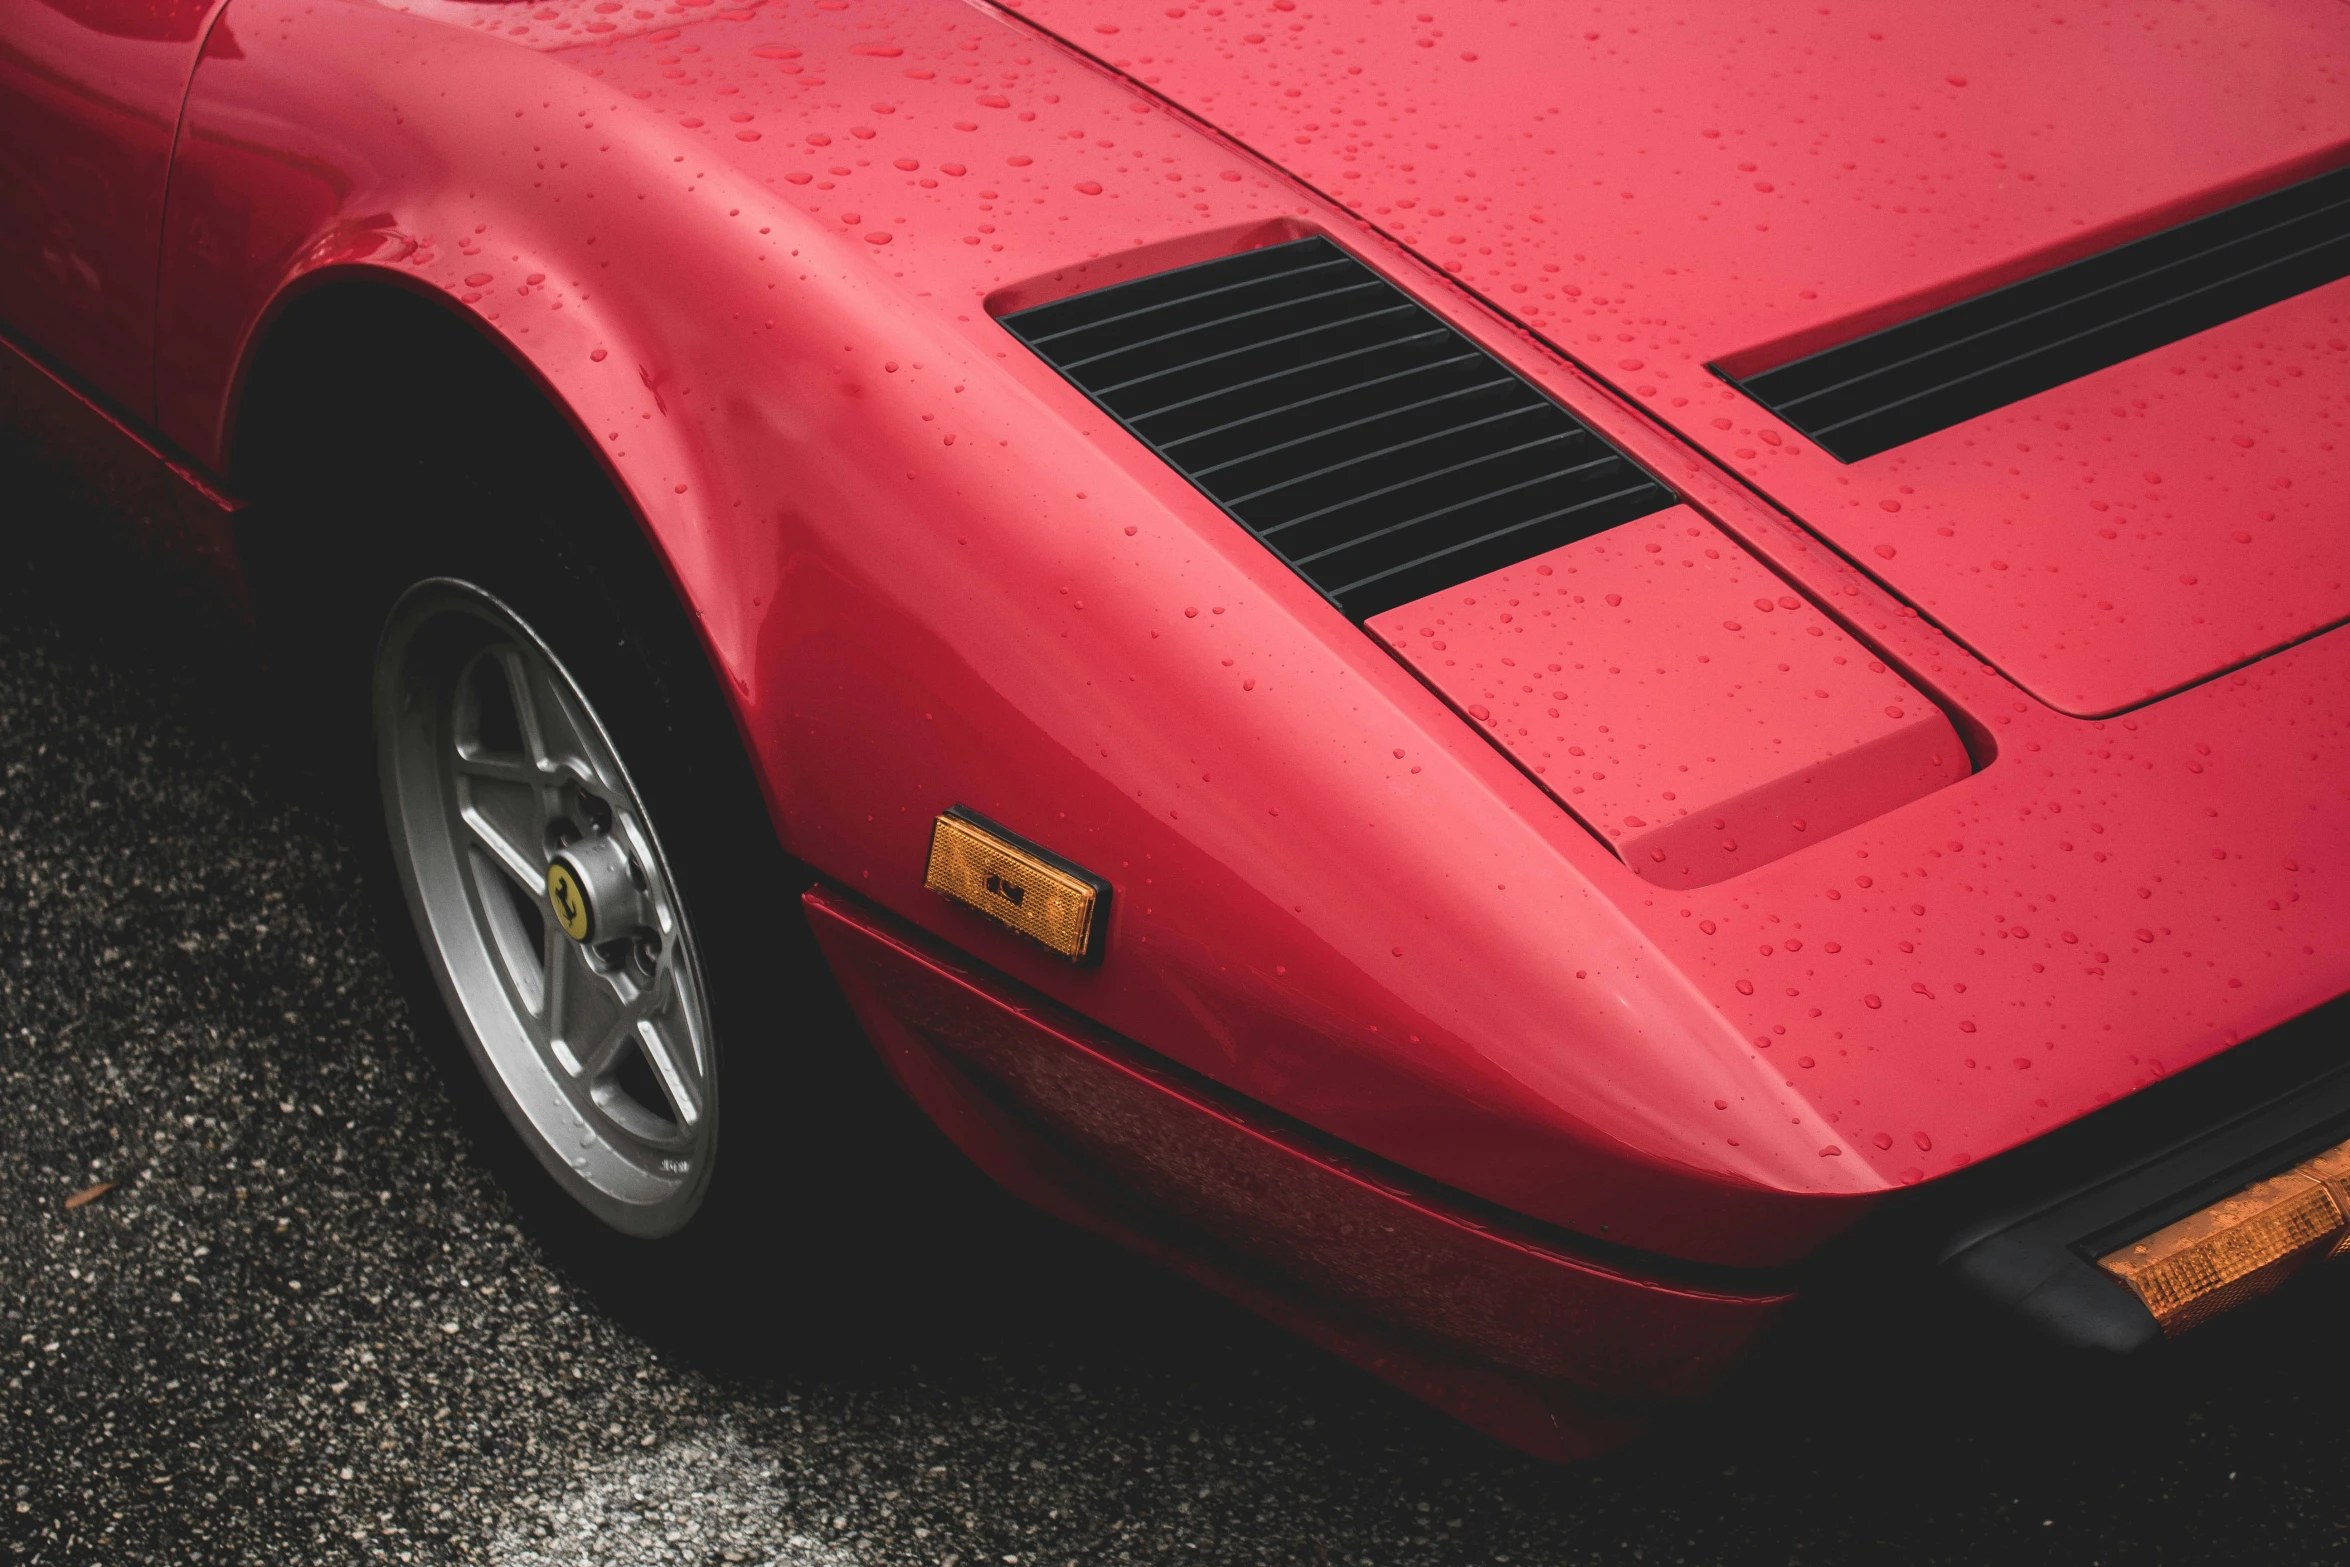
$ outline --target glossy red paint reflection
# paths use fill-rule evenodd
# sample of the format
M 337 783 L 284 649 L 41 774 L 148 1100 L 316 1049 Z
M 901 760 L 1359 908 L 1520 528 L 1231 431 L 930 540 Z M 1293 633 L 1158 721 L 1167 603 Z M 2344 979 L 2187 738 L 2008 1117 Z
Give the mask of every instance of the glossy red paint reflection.
M 0 318 L 56 362 L 141 417 L 150 412 L 153 303 L 167 169 L 181 103 L 206 23 L 226 0 L 15 0 L 0 9 L 0 177 Z
M 2086 716 L 2132 707 L 2350 617 L 2350 538 L 2318 501 L 2344 485 L 2345 405 L 2304 389 L 2350 374 L 2350 283 L 2337 283 L 1848 468 L 1711 373 L 1749 373 L 2350 161 L 2350 100 L 2339 80 L 2350 15 L 2336 0 L 2069 16 L 2016 0 L 1956 8 L 1880 0 L 1736 17 L 1658 4 L 1587 10 L 1482 0 L 1422 14 L 1404 4 L 1284 12 L 1119 0 L 1024 0 L 1017 9 L 1270 158 L 1459 280 L 1796 513 L 1849 556 L 2052 706 Z
M 1934 703 L 1686 506 L 1608 530 L 1372 619 L 1367 625 L 1647 880 L 1684 890 L 1722 881 L 1869 821 L 1963 777 L 1970 769 L 1965 746 Z
M 1211 1092 L 1073 1019 L 1012 993 L 839 893 L 818 890 L 806 899 L 815 931 L 871 1035 L 910 1094 L 982 1167 L 1049 1208 L 1146 1251 L 1279 1318 L 1368 1369 L 1543 1458 L 1584 1457 L 1624 1442 L 1664 1403 L 1708 1389 L 1791 1298 L 1764 1278 L 1704 1285 L 1637 1275 L 1561 1249 L 1560 1242 L 1371 1166 Z
M 1553 36 L 1567 13 L 1517 4 L 1265 23 L 1091 0 L 1029 5 L 1053 27 L 1125 27 L 1101 66 L 1004 14 L 948 0 L 656 8 L 233 0 L 193 73 L 162 232 L 154 422 L 205 471 L 240 481 L 241 378 L 292 300 L 314 289 L 406 289 L 473 321 L 555 398 L 637 508 L 700 628 L 787 849 L 858 901 L 1226 1094 L 1531 1223 L 1701 1264 L 1770 1268 L 1810 1254 L 1885 1193 L 2011 1148 L 2350 988 L 2350 634 L 2327 630 L 2230 673 L 2212 671 L 2339 615 L 2321 497 L 2350 362 L 2318 337 L 2327 291 L 1846 470 L 1770 424 L 1703 365 L 1901 309 L 2307 165 L 2341 141 L 2341 98 L 2236 94 L 2250 75 L 2313 87 L 2321 7 L 2269 11 L 2245 47 L 2190 60 L 2130 35 L 2094 70 L 2074 43 L 1992 48 L 1980 8 L 1955 21 L 1889 7 L 1706 32 L 1629 13 L 1595 39 Z M 1308 231 L 1348 246 L 1675 486 L 1686 508 L 1661 515 L 1773 603 L 1771 633 L 1637 629 L 1622 651 L 1759 647 L 1816 620 L 1821 652 L 1886 666 L 1807 686 L 1758 670 L 1717 728 L 1804 740 L 1816 762 L 1924 743 L 1835 784 L 1837 832 L 1792 827 L 1721 879 L 1642 876 L 1561 806 L 1530 713 L 1505 737 L 1440 664 L 1406 668 L 1014 341 L 990 309 Z M 1108 961 L 1079 971 L 921 888 L 931 821 L 960 803 L 1112 880 Z M 1644 756 L 1712 722 L 1574 691 L 1556 704 L 1627 748 L 1618 817 L 1679 789 Z M 1707 776 L 1723 804 L 1793 786 L 1768 742 Z M 2101 135 L 2120 97 L 2163 91 L 2178 108 L 2127 147 Z M 1478 658 L 1516 656 L 1499 615 L 1451 626 Z M 1702 58 L 1761 84 L 1725 119 Z M 97 346 L 61 354 L 136 409 Z M 1839 62 L 1882 89 L 1834 95 Z
M 1998 1151 L 2341 990 L 2350 892 L 2332 881 L 2350 644 L 2326 637 L 2106 727 L 2061 717 L 1985 667 L 1713 465 L 1328 205 L 1020 26 L 960 6 L 922 4 L 693 22 L 587 40 L 578 6 L 517 42 L 482 7 L 334 8 L 331 23 L 228 24 L 195 81 L 167 244 L 161 409 L 173 436 L 225 464 L 239 360 L 288 287 L 369 277 L 437 290 L 529 362 L 607 456 L 696 608 L 792 851 L 833 878 L 1152 1050 L 1359 1147 L 1544 1221 L 1691 1258 L 1766 1263 L 1806 1252 L 1873 1193 Z M 1993 764 L 1911 806 L 1714 887 L 1672 895 L 1637 878 L 1435 696 L 993 325 L 990 294 L 1119 251 L 1279 217 L 1340 236 L 1682 488 L 1690 502 L 1953 715 Z M 964 802 L 1118 884 L 1110 963 L 1076 974 L 920 890 L 929 820 Z

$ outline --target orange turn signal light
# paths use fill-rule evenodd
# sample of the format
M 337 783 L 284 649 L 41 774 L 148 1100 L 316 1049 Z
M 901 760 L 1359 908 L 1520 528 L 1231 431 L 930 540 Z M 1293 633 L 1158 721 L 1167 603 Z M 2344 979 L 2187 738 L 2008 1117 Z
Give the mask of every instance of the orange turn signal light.
M 978 911 L 1078 963 L 1098 963 L 1106 939 L 1110 883 L 958 805 L 939 816 L 935 822 L 924 886 Z
M 2310 1263 L 2350 1248 L 2350 1142 L 2343 1143 L 2275 1177 L 2259 1182 L 2098 1259 L 2098 1266 L 2138 1295 L 2167 1336 L 2174 1337 L 2226 1311 L 2269 1292 Z

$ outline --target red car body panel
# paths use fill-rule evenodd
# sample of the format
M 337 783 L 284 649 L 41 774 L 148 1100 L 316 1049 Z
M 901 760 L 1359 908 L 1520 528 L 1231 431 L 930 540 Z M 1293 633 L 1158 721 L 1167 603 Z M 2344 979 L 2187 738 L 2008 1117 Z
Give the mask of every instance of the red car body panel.
M 1412 6 L 1165 6 L 1142 0 L 1024 0 L 1021 12 L 1124 69 L 1436 263 L 1787 507 L 1982 656 L 2062 712 L 2105 715 L 2194 682 L 2350 616 L 2350 541 L 2330 500 L 2350 477 L 2350 407 L 2303 384 L 2350 374 L 2350 281 L 2332 285 L 1851 466 L 1834 463 L 1707 370 L 1744 375 L 2350 159 L 2349 28 L 2335 0 L 2183 11 L 2154 6 L 2063 17 L 2023 4 L 1930 8 L 1888 0 L 1786 13 L 1594 12 L 1497 0 L 1420 15 Z
M 25 0 L 0 17 L 0 319 L 32 337 L 46 352 L 142 418 L 152 410 L 153 304 L 167 176 L 185 88 L 208 22 L 226 0 Z
M 1284 53 L 1305 12 L 1041 2 L 1026 11 L 1135 74 L 1129 81 L 1002 13 L 944 0 L 739 6 L 230 0 L 192 75 L 163 228 L 152 441 L 233 484 L 241 376 L 281 309 L 306 289 L 372 283 L 427 293 L 475 319 L 565 407 L 635 505 L 698 621 L 787 849 L 837 886 L 1138 1049 L 1431 1183 L 1551 1227 L 1689 1262 L 1766 1269 L 1809 1255 L 1887 1192 L 2005 1150 L 2350 989 L 2350 632 L 2322 632 L 2215 679 L 2202 676 L 2341 617 L 2320 580 L 2346 546 L 2315 526 L 2350 359 L 2312 347 L 2275 389 L 2170 375 L 2172 360 L 2240 341 L 2229 327 L 1845 470 L 1798 440 L 1753 437 L 1758 411 L 1699 367 L 1901 311 L 2285 175 L 2339 144 L 2340 95 L 2298 91 L 2350 16 L 2329 6 L 2186 70 L 2131 31 L 2062 51 L 2064 93 L 2041 102 L 2036 12 L 1946 35 L 1904 12 L 1882 40 L 1971 84 L 1842 106 L 1814 18 L 1606 44 L 1517 3 L 1464 11 L 1435 49 L 1408 10 L 1351 12 L 1341 54 Z M 1424 662 L 1425 682 L 1015 341 L 994 315 L 1063 293 L 1309 231 L 1329 234 L 1646 464 L 1795 611 L 1885 665 L 1910 735 L 1944 724 L 1968 749 L 1899 788 L 1862 765 L 1846 827 L 1781 839 L 1730 876 L 1658 885 L 1582 824 L 1466 710 L 1483 700 Z M 2268 408 L 2254 447 L 2215 446 L 2195 505 L 2259 485 L 2288 457 L 2300 506 L 2239 547 L 2182 514 L 2112 558 L 2016 500 L 2012 567 L 1988 588 L 1953 554 L 1992 513 L 1956 511 L 1983 461 L 1962 444 L 2132 376 L 2161 377 L 2171 403 L 2068 433 L 2110 481 L 2165 418 L 2229 435 L 2242 407 Z M 1108 961 L 1078 970 L 922 888 L 931 821 L 962 803 L 1114 882 Z M 1860 196 L 1753 191 L 1752 146 L 1800 134 L 1808 170 L 1881 134 Z M 1541 49 L 1586 72 L 1584 141 L 1552 163 L 1528 128 Z M 1767 783 L 1821 684 L 1766 697 L 1722 777 Z M 2048 435 L 1995 481 L 2074 504 L 2076 446 Z M 1396 629 L 1447 622 L 1497 660 L 1513 632 L 1472 613 L 1473 586 L 1397 612 Z M 2079 640 L 2071 581 L 2050 550 L 2153 633 Z M 1687 617 L 1627 622 L 1625 660 L 1687 649 Z M 1922 172 L 1939 192 L 1931 228 L 1868 203 Z M 2001 193 L 1987 137 L 2048 186 L 2061 210 Z M 2159 84 L 2172 93 L 2153 139 L 2099 120 Z M 1399 208 L 1414 178 L 1471 194 L 1461 209 Z M 2236 326 L 2335 308 L 2328 288 Z M 1317 194 L 1193 115 L 1328 186 Z M 897 1004 L 869 984 L 860 1005 L 878 1033 Z M 1822 745 L 1827 762 L 1873 742 L 1865 725 Z M 1730 69 L 1749 113 L 1714 108 Z
M 1712 1387 L 1791 1298 L 1763 1283 L 1738 1291 L 1615 1269 L 1497 1214 L 1473 1210 L 1168 1071 L 1033 997 L 1020 996 L 840 893 L 820 889 L 806 898 L 818 938 L 885 1060 L 916 1102 L 995 1178 L 1045 1209 L 1143 1250 L 1301 1331 L 1376 1374 L 1527 1450 L 1559 1459 L 1587 1456 L 1634 1434 L 1662 1400 L 1689 1398 Z
M 1967 749 L 1939 707 L 1690 508 L 1674 506 L 1370 619 L 1366 626 L 1476 723 L 1645 879 L 1678 890 L 1724 881 L 1955 783 L 1971 770 Z

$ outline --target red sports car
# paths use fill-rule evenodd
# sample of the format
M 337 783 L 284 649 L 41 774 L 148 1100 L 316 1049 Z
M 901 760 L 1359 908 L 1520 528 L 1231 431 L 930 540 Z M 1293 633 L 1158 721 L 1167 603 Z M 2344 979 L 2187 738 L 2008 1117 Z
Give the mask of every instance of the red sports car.
M 423 956 L 491 1093 L 557 1185 L 637 1245 L 711 1222 L 775 1123 L 761 1087 L 798 1044 L 788 945 L 808 931 L 903 1089 L 987 1172 L 1050 1211 L 1121 1238 L 1504 1439 L 1555 1457 L 1598 1451 L 1716 1381 L 1797 1298 L 1866 1272 L 1927 1268 L 2062 1341 L 2119 1350 L 2162 1341 L 2350 1242 L 2350 423 L 2350 9 L 2340 4 L 1587 6 L 1524 0 L 17 0 L 0 9 L 0 303 L 9 416 L 108 481 L 227 604 L 249 608 L 312 703 L 296 743 L 359 736 Z

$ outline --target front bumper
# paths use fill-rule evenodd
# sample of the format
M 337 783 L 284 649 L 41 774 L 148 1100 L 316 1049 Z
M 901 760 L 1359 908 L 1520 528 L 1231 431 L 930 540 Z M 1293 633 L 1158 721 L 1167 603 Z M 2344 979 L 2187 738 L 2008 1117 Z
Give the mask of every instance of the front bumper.
M 2339 1197 L 2328 1210 L 2333 1229 L 2279 1238 L 2263 1265 L 2238 1279 L 2208 1279 L 2213 1300 L 2188 1300 L 2159 1320 L 2145 1299 L 2099 1260 L 2128 1256 L 2135 1242 L 2182 1234 L 2170 1227 L 2201 1213 L 2222 1226 L 2284 1199 L 2291 1180 L 2265 1192 L 2253 1190 L 2350 1138 L 2350 997 L 2344 997 L 1950 1182 L 1915 1211 L 1888 1210 L 1880 1221 L 1911 1228 L 1937 1208 L 1947 1226 L 1939 1260 L 1963 1285 L 2063 1346 L 2119 1352 L 2141 1349 L 2263 1291 L 2336 1240 L 2343 1216 Z

